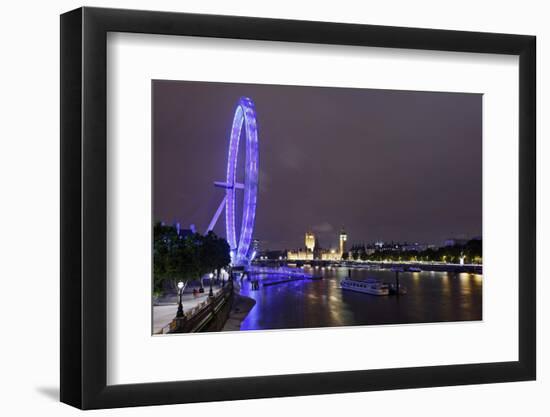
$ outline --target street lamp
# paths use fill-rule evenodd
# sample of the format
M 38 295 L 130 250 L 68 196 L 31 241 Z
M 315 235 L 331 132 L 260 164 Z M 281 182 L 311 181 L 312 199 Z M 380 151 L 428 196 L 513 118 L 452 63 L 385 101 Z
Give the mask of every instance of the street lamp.
M 210 272 L 209 277 L 210 288 L 209 293 L 209 297 L 213 297 L 213 289 L 212 285 L 214 274 Z
M 176 316 L 177 318 L 181 318 L 184 317 L 182 302 L 182 297 L 184 284 L 183 281 L 179 281 L 177 285 L 178 289 L 179 302 L 178 303 L 178 308 Z

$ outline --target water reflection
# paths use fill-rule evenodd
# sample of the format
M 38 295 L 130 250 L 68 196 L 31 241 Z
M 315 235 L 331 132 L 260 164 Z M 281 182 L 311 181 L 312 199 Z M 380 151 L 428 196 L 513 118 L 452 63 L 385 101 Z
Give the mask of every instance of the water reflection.
M 304 280 L 269 286 L 261 286 L 259 291 L 251 291 L 249 282 L 245 281 L 242 286 L 241 293 L 256 300 L 256 304 L 241 325 L 241 330 L 275 329 L 361 325 L 433 322 L 478 320 L 482 320 L 482 276 L 475 274 L 456 274 L 441 272 L 429 272 L 399 273 L 400 284 L 407 288 L 408 294 L 401 296 L 375 296 L 342 290 L 339 285 L 341 279 L 347 276 L 348 268 L 319 268 L 314 272 L 323 276 L 323 280 Z M 387 270 L 370 271 L 353 269 L 352 278 L 357 279 L 372 277 L 391 283 L 395 282 L 395 273 Z

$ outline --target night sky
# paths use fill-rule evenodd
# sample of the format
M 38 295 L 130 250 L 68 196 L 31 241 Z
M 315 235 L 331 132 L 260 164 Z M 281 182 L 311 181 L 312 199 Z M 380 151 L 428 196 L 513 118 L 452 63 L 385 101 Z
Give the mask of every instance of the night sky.
M 213 181 L 225 181 L 229 133 L 236 104 L 240 96 L 248 96 L 255 102 L 258 122 L 260 180 L 254 237 L 261 240 L 263 249 L 278 249 L 303 247 L 304 232 L 310 228 L 316 233 L 323 248 L 336 247 L 338 230 L 345 227 L 349 244 L 385 240 L 440 244 L 446 238 L 480 236 L 482 228 L 482 95 L 474 94 L 217 83 L 154 80 L 153 85 L 153 149 L 154 219 L 172 223 L 179 220 L 184 228 L 195 223 L 198 232 L 204 233 L 225 192 L 213 186 Z M 223 213 L 214 231 L 225 238 L 225 219 Z M 243 163 L 238 166 L 242 178 Z M 244 151 L 238 159 L 244 161 Z

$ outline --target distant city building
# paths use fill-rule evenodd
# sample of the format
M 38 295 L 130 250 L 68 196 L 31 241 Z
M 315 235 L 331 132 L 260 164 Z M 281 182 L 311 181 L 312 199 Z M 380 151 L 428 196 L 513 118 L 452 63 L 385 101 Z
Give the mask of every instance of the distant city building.
M 190 229 L 183 229 L 181 228 L 181 224 L 178 222 L 174 222 L 173 226 L 176 230 L 177 235 L 181 238 L 185 238 L 195 233 L 195 229 L 194 225 L 190 225 Z M 163 221 L 161 224 L 164 225 Z
M 305 246 L 307 251 L 314 252 L 316 246 L 316 242 L 315 235 L 311 232 L 306 232 L 305 237 Z
M 346 248 L 347 235 L 343 228 L 340 233 L 339 240 L 339 249 L 340 257 L 345 252 Z
M 290 260 L 312 260 L 315 258 L 316 244 L 316 239 L 314 234 L 310 231 L 305 233 L 305 249 L 301 248 L 295 251 L 287 251 L 287 258 Z
M 435 250 L 439 247 L 433 244 L 401 242 L 386 242 L 378 240 L 369 244 L 361 243 L 357 243 L 348 248 L 347 242 L 348 238 L 347 234 L 343 228 L 338 235 L 338 248 L 333 246 L 329 249 L 320 248 L 319 241 L 313 232 L 309 231 L 305 233 L 304 243 L 305 247 L 294 250 L 286 251 L 287 260 L 296 261 L 320 260 L 327 261 L 339 261 L 343 259 L 356 260 L 366 260 L 368 256 L 378 253 L 384 254 L 391 257 L 397 254 L 408 253 L 412 258 L 417 255 L 411 252 L 421 253 L 430 249 Z M 442 247 L 449 247 L 457 245 L 466 245 L 469 239 L 457 238 L 444 240 Z
M 452 238 L 444 241 L 443 246 L 446 247 L 454 246 L 459 245 L 464 245 L 467 243 L 467 239 L 459 238 Z
M 332 249 L 328 251 L 323 251 L 321 254 L 321 260 L 332 261 L 337 261 L 341 260 L 342 256 L 342 254 L 334 249 Z
M 301 260 L 312 260 L 316 259 L 337 261 L 342 259 L 342 255 L 346 250 L 346 246 L 347 236 L 346 232 L 342 229 L 339 236 L 339 245 L 338 249 L 332 249 L 328 250 L 322 249 L 318 246 L 316 238 L 313 232 L 309 231 L 305 233 L 305 248 L 300 248 L 296 250 L 287 251 L 287 259 L 296 261 Z
M 377 241 L 364 247 L 364 252 L 368 255 L 374 254 L 376 252 L 388 253 L 409 252 L 422 252 L 428 249 L 434 249 L 436 246 L 432 244 L 428 244 L 401 242 L 389 242 Z
M 314 253 L 306 249 L 299 249 L 295 251 L 288 251 L 287 254 L 287 259 L 290 260 L 313 260 L 314 258 Z
M 285 250 L 265 250 L 260 252 L 259 251 L 259 256 L 256 257 L 256 259 L 261 260 L 278 260 L 282 259 L 286 257 L 287 251 Z
M 401 250 L 411 252 L 409 251 L 422 252 L 428 249 L 434 249 L 436 245 L 422 244 L 417 243 L 411 244 L 406 243 L 401 246 Z
M 257 253 L 255 254 L 259 254 L 261 250 L 260 240 L 258 239 L 253 239 L 251 245 L 251 250 L 255 252 Z

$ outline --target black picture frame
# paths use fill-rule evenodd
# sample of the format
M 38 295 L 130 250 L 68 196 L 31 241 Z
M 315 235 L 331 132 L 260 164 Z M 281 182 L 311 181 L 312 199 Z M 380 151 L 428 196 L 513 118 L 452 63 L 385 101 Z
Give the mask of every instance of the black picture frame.
M 536 38 L 532 36 L 348 24 L 113 9 L 91 8 L 84 7 L 61 15 L 61 337 L 61 402 L 84 409 L 90 409 L 335 393 L 533 380 L 536 376 L 536 135 L 535 129 L 536 88 Z M 108 32 L 120 32 L 345 45 L 517 55 L 519 62 L 519 361 L 505 362 L 265 376 L 107 386 L 107 273 L 107 172 L 106 49 Z

